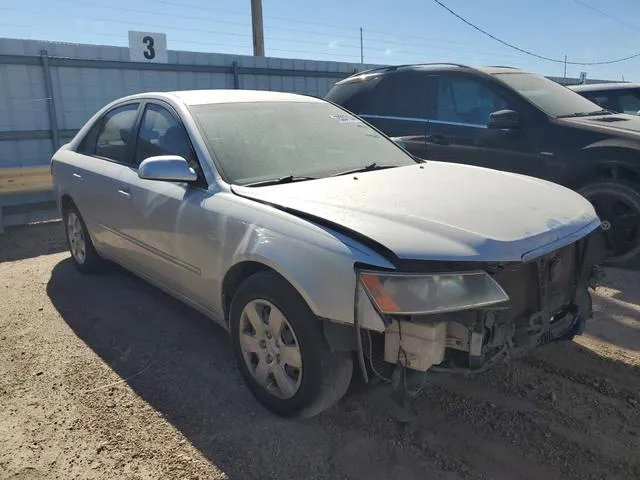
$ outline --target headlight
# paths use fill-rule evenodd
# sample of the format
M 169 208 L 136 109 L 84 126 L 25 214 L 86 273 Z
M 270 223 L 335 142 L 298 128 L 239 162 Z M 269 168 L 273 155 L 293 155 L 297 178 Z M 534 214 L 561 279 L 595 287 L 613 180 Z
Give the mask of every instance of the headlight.
M 450 273 L 426 275 L 419 275 L 373 272 L 360 272 L 360 280 L 368 294 L 381 313 L 390 314 L 430 314 L 464 310 L 483 307 L 508 301 L 509 297 L 498 283 L 485 272 Z

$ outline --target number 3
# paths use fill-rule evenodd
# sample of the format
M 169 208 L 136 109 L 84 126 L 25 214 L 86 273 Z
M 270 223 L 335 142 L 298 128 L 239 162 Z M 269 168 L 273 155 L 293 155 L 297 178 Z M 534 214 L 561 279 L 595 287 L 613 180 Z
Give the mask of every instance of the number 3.
M 154 39 L 150 36 L 146 36 L 142 39 L 143 45 L 144 43 L 147 48 L 147 50 L 143 52 L 143 54 L 145 58 L 150 60 L 155 58 Z

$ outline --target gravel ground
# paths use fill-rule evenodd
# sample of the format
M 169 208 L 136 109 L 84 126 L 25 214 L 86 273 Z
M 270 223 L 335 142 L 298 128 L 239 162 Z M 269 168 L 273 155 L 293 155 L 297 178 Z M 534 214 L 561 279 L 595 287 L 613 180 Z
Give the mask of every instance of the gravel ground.
M 304 422 L 283 420 L 268 413 L 254 401 L 234 365 L 226 333 L 200 315 L 152 287 L 118 269 L 101 276 L 82 276 L 76 272 L 65 250 L 59 222 L 9 230 L 0 239 L 0 479 L 218 479 L 270 478 L 421 479 L 640 479 L 640 272 L 608 270 L 606 283 L 596 294 L 596 317 L 583 336 L 570 343 L 545 347 L 533 356 L 470 379 L 439 376 L 416 401 L 419 421 L 403 426 L 375 407 L 371 393 L 356 383 L 349 395 L 326 414 Z

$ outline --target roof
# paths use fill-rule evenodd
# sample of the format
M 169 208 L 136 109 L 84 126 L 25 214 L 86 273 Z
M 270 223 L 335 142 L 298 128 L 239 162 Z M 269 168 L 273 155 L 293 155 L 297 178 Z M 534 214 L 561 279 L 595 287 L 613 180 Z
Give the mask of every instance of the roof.
M 295 102 L 318 103 L 323 101 L 310 96 L 279 92 L 254 90 L 218 89 L 212 89 L 210 90 L 196 90 L 167 92 L 166 94 L 176 97 L 186 105 L 199 105 L 208 104 L 231 103 L 278 102 Z
M 479 71 L 486 74 L 509 73 L 518 73 L 523 71 L 516 68 L 501 66 L 471 67 L 463 64 L 451 63 L 425 63 L 421 64 L 415 64 L 388 66 L 381 67 L 356 73 L 336 83 L 338 84 L 345 83 L 358 79 L 368 78 L 395 72 L 408 71 L 440 71 L 463 70 Z
M 474 69 L 490 75 L 494 74 L 513 73 L 528 73 L 521 70 L 517 68 L 512 67 L 500 66 L 485 66 L 481 67 L 478 67 Z
M 610 90 L 631 89 L 640 88 L 640 83 L 620 82 L 613 83 L 601 83 L 591 84 L 573 85 L 568 87 L 576 92 L 601 91 Z

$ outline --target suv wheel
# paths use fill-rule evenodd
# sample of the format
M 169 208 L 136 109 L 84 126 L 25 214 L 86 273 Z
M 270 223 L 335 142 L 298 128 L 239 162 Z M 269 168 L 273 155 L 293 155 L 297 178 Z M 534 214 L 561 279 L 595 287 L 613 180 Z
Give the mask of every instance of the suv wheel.
M 230 312 L 230 325 L 232 344 L 239 368 L 247 385 L 258 400 L 274 413 L 285 416 L 312 417 L 329 408 L 341 398 L 347 390 L 352 376 L 353 362 L 350 352 L 330 352 L 321 331 L 320 323 L 296 290 L 281 277 L 273 272 L 261 272 L 250 277 L 240 286 L 232 301 Z
M 640 187 L 630 182 L 603 179 L 583 187 L 579 192 L 591 202 L 602 222 L 602 229 L 606 244 L 605 263 L 612 266 L 625 267 L 636 267 L 640 265 Z

